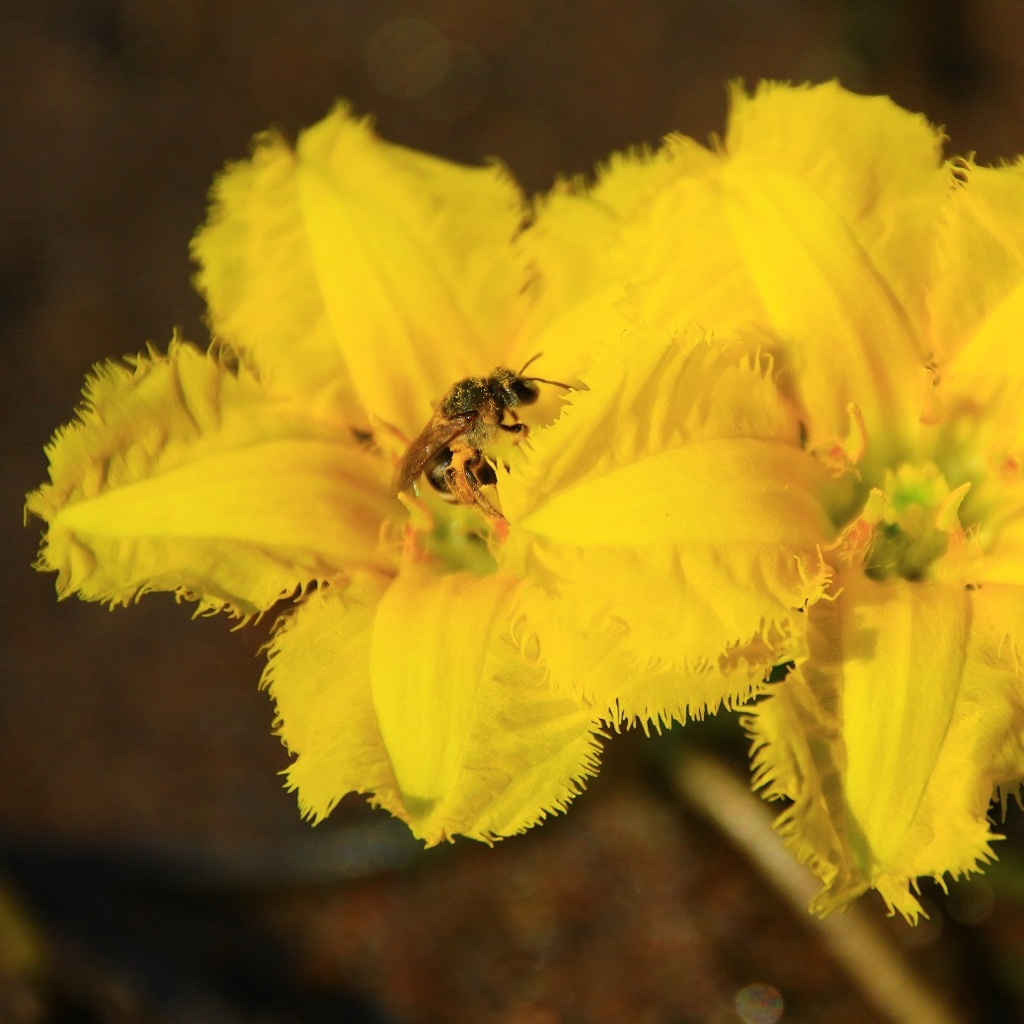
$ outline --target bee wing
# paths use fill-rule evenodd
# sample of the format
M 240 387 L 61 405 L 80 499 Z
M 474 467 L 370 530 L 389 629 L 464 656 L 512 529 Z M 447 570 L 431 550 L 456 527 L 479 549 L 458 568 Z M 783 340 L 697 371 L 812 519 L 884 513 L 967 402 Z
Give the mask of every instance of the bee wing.
M 477 412 L 470 412 L 455 417 L 431 420 L 421 432 L 410 444 L 397 467 L 393 480 L 393 491 L 396 495 L 410 486 L 434 456 L 459 436 L 469 430 L 477 416 Z

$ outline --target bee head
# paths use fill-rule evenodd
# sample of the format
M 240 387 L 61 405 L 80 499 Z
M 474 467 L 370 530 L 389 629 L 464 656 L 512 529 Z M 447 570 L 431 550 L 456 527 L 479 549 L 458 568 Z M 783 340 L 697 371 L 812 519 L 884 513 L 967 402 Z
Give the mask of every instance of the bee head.
M 539 398 L 539 387 L 533 378 L 525 378 L 507 368 L 497 367 L 486 380 L 490 393 L 499 406 L 509 408 L 533 404 Z

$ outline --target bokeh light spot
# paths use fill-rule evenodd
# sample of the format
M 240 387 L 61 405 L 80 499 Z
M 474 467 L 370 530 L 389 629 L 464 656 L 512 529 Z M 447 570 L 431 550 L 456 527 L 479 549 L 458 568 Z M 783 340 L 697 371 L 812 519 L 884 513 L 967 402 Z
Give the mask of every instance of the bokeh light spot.
M 461 47 L 453 51 L 445 77 L 436 88 L 420 99 L 418 105 L 422 114 L 429 119 L 439 121 L 454 121 L 477 111 L 483 104 L 489 85 L 489 68 L 484 58 L 475 48 Z
M 735 1008 L 745 1024 L 775 1024 L 782 1016 L 784 1008 L 784 1001 L 780 992 L 772 986 L 760 982 L 743 987 L 735 996 Z
M 447 38 L 432 23 L 420 18 L 395 18 L 384 23 L 369 39 L 366 50 L 366 64 L 369 77 L 377 89 L 383 94 L 400 99 L 417 99 L 429 93 L 444 79 L 449 67 L 450 49 Z
M 991 886 L 984 878 L 972 877 L 961 880 L 950 887 L 949 893 L 945 900 L 945 910 L 951 918 L 961 924 L 971 926 L 981 924 L 992 915 L 995 904 L 995 896 Z

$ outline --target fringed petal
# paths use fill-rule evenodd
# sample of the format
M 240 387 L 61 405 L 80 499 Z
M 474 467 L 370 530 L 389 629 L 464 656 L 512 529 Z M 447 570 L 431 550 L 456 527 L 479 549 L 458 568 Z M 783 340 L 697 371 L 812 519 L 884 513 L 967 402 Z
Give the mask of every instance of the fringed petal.
M 507 355 L 523 314 L 525 275 L 512 245 L 526 212 L 518 188 L 501 167 L 469 168 L 378 141 L 365 121 L 355 121 L 341 108 L 300 136 L 296 154 L 299 203 L 315 274 L 333 332 L 363 407 L 412 436 L 430 412 L 429 402 L 443 395 L 456 379 L 486 372 Z
M 507 353 L 523 314 L 525 274 L 511 244 L 525 213 L 518 189 L 501 167 L 467 168 L 378 140 L 366 120 L 356 118 L 341 104 L 326 118 L 301 134 L 294 152 L 276 135 L 260 138 L 252 162 L 230 166 L 214 188 L 210 223 L 196 236 L 194 251 L 202 266 L 198 281 L 209 299 L 214 325 L 278 387 L 307 396 L 323 396 L 325 387 L 342 400 L 355 401 L 365 423 L 371 413 L 412 436 L 430 411 L 429 403 L 458 378 L 487 371 Z
M 817 550 L 830 528 L 816 497 L 825 475 L 798 445 L 798 423 L 761 363 L 725 350 L 640 336 L 631 339 L 628 358 L 609 352 L 586 378 L 588 391 L 575 393 L 559 422 L 536 434 L 533 449 L 499 484 L 502 506 L 512 526 L 501 560 L 527 580 L 517 608 L 539 641 L 555 685 L 631 720 L 657 720 L 657 699 L 664 698 L 671 718 L 702 714 L 704 707 L 744 699 L 779 660 L 786 660 L 800 644 L 803 608 L 822 594 L 828 577 Z M 659 690 L 606 671 L 607 656 L 623 659 L 646 678 L 667 673 Z M 672 678 L 699 678 L 695 690 L 673 690 Z
M 834 82 L 799 87 L 763 81 L 750 97 L 740 83 L 730 89 L 730 117 L 724 144 L 727 162 L 772 170 L 806 183 L 849 229 L 912 322 L 919 323 L 924 310 L 925 289 L 935 243 L 935 225 L 948 196 L 950 176 L 942 163 L 943 132 L 920 115 L 904 110 L 887 97 L 856 95 Z
M 523 560 L 532 560 L 529 578 L 517 605 L 525 633 L 536 638 L 553 686 L 595 706 L 613 722 L 658 727 L 742 704 L 760 690 L 774 665 L 805 657 L 803 607 L 821 597 L 827 580 L 823 566 L 817 563 L 818 575 L 809 578 L 796 556 L 757 545 L 647 545 L 641 548 L 603 546 L 580 548 L 546 544 L 540 539 L 522 551 Z
M 246 370 L 236 373 L 187 344 L 173 342 L 166 358 L 152 353 L 128 366 L 110 363 L 100 366 L 86 386 L 86 400 L 77 421 L 59 431 L 48 447 L 52 480 L 28 497 L 27 510 L 48 524 L 38 567 L 58 572 L 58 592 L 120 605 L 149 590 L 168 590 L 199 602 L 200 611 L 226 609 L 236 615 L 254 615 L 314 580 L 332 578 L 351 566 L 393 566 L 393 557 L 380 542 L 381 523 L 397 508 L 389 497 L 387 465 L 357 446 L 344 425 L 310 420 L 299 405 L 269 397 Z
M 987 543 L 985 551 L 973 566 L 974 576 L 986 584 L 995 583 L 1024 588 L 1024 481 L 1015 481 L 1012 486 L 1004 481 L 991 482 L 982 494 L 982 501 L 987 494 L 993 498 L 984 532 Z
M 509 360 L 516 367 L 537 352 L 544 352 L 543 367 L 534 371 L 554 379 L 571 381 L 588 362 L 593 349 L 606 344 L 616 345 L 630 325 L 623 310 L 622 279 L 615 254 L 618 234 L 636 206 L 657 188 L 668 162 L 667 151 L 638 150 L 614 155 L 599 170 L 596 182 L 590 188 L 580 179 L 558 183 L 551 193 L 538 200 L 533 219 L 516 244 L 530 273 L 528 314 L 520 339 Z
M 1024 346 L 1019 345 L 1020 325 L 1024 316 L 1024 159 L 1014 165 L 988 169 L 963 160 L 958 168 L 963 181 L 952 193 L 943 227 L 941 254 L 930 299 L 932 341 L 947 402 L 959 399 L 988 412 L 993 402 L 1002 399 L 1011 403 L 1020 423 L 1021 393 L 1024 386 Z
M 790 376 L 806 408 L 812 447 L 844 433 L 850 401 L 860 406 L 870 435 L 892 448 L 906 447 L 916 427 L 923 356 L 921 339 L 913 332 L 930 270 L 929 255 L 949 180 L 939 163 L 940 132 L 882 98 L 857 97 L 829 84 L 805 89 L 765 85 L 751 99 L 734 89 L 732 117 L 724 148 L 715 154 L 684 138 L 666 141 L 671 159 L 658 187 L 624 230 L 619 256 L 634 317 L 655 329 L 678 330 L 693 321 L 717 336 L 753 329 L 763 333 L 763 348 L 776 354 L 780 371 Z
M 586 707 L 549 692 L 534 661 L 526 656 L 509 632 L 510 598 L 516 582 L 502 575 L 452 574 L 438 577 L 410 567 L 390 582 L 377 578 L 358 579 L 344 593 L 312 594 L 273 639 L 266 678 L 278 707 L 282 740 L 298 756 L 287 774 L 305 815 L 318 821 L 349 791 L 368 793 L 430 845 L 460 834 L 487 841 L 523 831 L 549 814 L 561 811 L 596 770 L 598 737 Z
M 842 434 L 848 425 L 850 402 L 856 403 L 873 444 L 869 457 L 888 462 L 911 447 L 916 438 L 920 405 L 919 379 L 924 360 L 903 309 L 899 306 L 887 284 L 850 228 L 810 185 L 745 162 L 723 172 L 723 205 L 744 264 L 763 305 L 770 334 L 781 341 L 784 366 L 793 370 L 802 405 L 808 412 L 811 446 Z
M 343 415 L 364 429 L 370 427 L 368 413 L 353 390 L 342 349 L 327 316 L 303 219 L 298 189 L 296 155 L 280 135 L 271 131 L 256 138 L 251 159 L 230 164 L 213 183 L 208 221 L 192 238 L 192 256 L 200 264 L 195 283 L 206 298 L 213 334 L 228 343 L 257 374 L 269 392 L 302 397 L 307 403 L 321 405 L 330 414 Z
M 654 189 L 623 226 L 616 249 L 617 264 L 624 281 L 627 315 L 650 329 L 671 334 L 693 324 L 728 335 L 749 323 L 764 323 L 764 309 L 746 272 L 723 208 L 720 181 L 722 158 L 687 137 L 670 136 L 665 142 L 666 166 L 660 176 L 658 189 Z
M 822 602 L 810 610 L 809 660 L 774 689 L 772 697 L 757 706 L 747 722 L 755 743 L 755 781 L 768 795 L 794 801 L 776 823 L 792 851 L 818 874 L 825 886 L 811 908 L 822 914 L 842 906 L 870 886 L 878 890 L 891 908 L 914 922 L 922 911 L 915 894 L 919 876 L 960 877 L 991 859 L 993 835 L 987 815 L 995 785 L 1018 783 L 1024 771 L 1024 711 L 1020 667 L 1020 596 L 999 587 L 980 591 L 894 580 L 879 584 L 849 572 L 836 581 L 842 589 L 834 602 Z

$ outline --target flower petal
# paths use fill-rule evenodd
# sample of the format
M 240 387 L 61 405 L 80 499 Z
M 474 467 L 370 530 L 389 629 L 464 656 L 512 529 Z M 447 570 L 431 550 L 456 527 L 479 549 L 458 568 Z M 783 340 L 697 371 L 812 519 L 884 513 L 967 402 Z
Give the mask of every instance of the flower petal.
M 537 637 L 555 684 L 602 707 L 618 706 L 618 714 L 646 721 L 654 714 L 648 675 L 702 676 L 696 689 L 675 691 L 670 713 L 700 714 L 704 706 L 744 698 L 779 660 L 787 660 L 800 646 L 803 606 L 821 595 L 827 577 L 817 549 L 831 530 L 818 498 L 825 475 L 798 445 L 798 423 L 762 365 L 721 347 L 659 342 L 652 336 L 632 337 L 628 357 L 606 353 L 554 427 L 536 433 L 533 449 L 499 484 L 502 506 L 512 526 L 501 561 L 528 580 L 517 608 Z M 623 691 L 623 676 L 607 672 L 607 659 L 620 657 L 644 675 L 633 702 Z M 673 682 L 666 676 L 662 692 L 672 692 Z
M 281 738 L 298 756 L 288 773 L 290 785 L 297 789 L 304 814 L 319 820 L 349 791 L 374 793 L 373 800 L 407 822 L 430 845 L 459 834 L 487 841 L 525 830 L 546 815 L 564 808 L 595 769 L 598 746 L 587 709 L 548 691 L 536 666 L 524 656 L 508 632 L 508 611 L 515 580 L 498 575 L 451 574 L 439 577 L 409 567 L 389 584 L 379 578 L 358 579 L 343 594 L 312 595 L 274 638 L 266 680 L 279 707 Z
M 677 330 L 692 321 L 717 334 L 760 330 L 763 349 L 776 353 L 781 371 L 790 375 L 808 413 L 811 447 L 846 434 L 849 402 L 859 404 L 871 438 L 894 437 L 887 446 L 898 447 L 916 427 L 923 355 L 906 313 L 919 311 L 928 263 L 919 256 L 928 247 L 949 180 L 938 162 L 939 133 L 885 99 L 854 96 L 832 84 L 805 89 L 766 85 L 750 100 L 737 90 L 724 153 L 710 153 L 689 140 L 668 140 L 674 159 L 661 187 L 625 231 L 620 255 L 636 319 L 657 329 Z
M 680 447 L 638 458 L 556 492 L 536 509 L 515 518 L 516 526 L 554 542 L 588 547 L 605 545 L 642 546 L 666 543 L 712 545 L 730 544 L 795 545 L 809 547 L 827 535 L 827 525 L 814 495 L 814 485 L 821 483 L 821 473 L 807 454 L 796 447 L 756 438 L 701 438 Z
M 615 257 L 615 246 L 619 232 L 638 203 L 657 186 L 668 162 L 666 151 L 641 150 L 613 155 L 599 171 L 597 181 L 589 189 L 579 180 L 560 183 L 536 204 L 534 219 L 518 239 L 518 249 L 532 273 L 528 293 L 529 307 L 521 338 L 510 357 L 510 365 L 517 366 L 538 351 L 545 354 L 543 374 L 559 380 L 571 380 L 589 361 L 590 352 L 604 344 L 616 344 L 630 324 L 622 310 L 623 288 Z
M 624 224 L 616 250 L 616 259 L 626 283 L 628 309 L 635 322 L 666 333 L 682 330 L 692 323 L 729 334 L 744 323 L 763 321 L 763 308 L 744 268 L 740 253 L 725 216 L 719 180 L 722 158 L 687 137 L 671 136 L 665 141 L 666 166 L 659 179 L 659 185 Z
M 58 592 L 119 605 L 148 590 L 170 590 L 200 602 L 200 611 L 225 608 L 238 615 L 255 614 L 313 580 L 332 577 L 350 566 L 392 566 L 392 557 L 379 541 L 381 523 L 395 509 L 388 495 L 388 470 L 383 461 L 358 448 L 343 425 L 311 421 L 299 407 L 268 397 L 246 370 L 235 374 L 189 345 L 173 342 L 167 356 L 138 357 L 132 368 L 108 362 L 89 380 L 79 420 L 58 432 L 49 446 L 51 482 L 29 496 L 26 508 L 48 524 L 38 567 L 58 571 Z
M 192 240 L 192 256 L 200 264 L 195 282 L 206 298 L 213 331 L 255 368 L 268 391 L 319 402 L 336 415 L 342 413 L 356 426 L 369 427 L 368 418 L 352 388 L 342 351 L 326 313 L 303 220 L 296 177 L 296 155 L 277 133 L 267 133 L 256 138 L 252 159 L 230 164 L 212 185 L 209 218 Z
M 972 723 L 979 733 L 975 746 L 975 769 L 979 774 L 978 786 L 982 796 L 988 799 L 995 784 L 1005 791 L 1019 788 L 1024 777 L 1024 609 L 1024 581 L 1011 586 L 988 584 L 971 594 L 971 634 L 965 671 L 964 699 L 977 701 L 984 708 L 985 718 L 983 725 Z
M 857 404 L 870 438 L 889 450 L 874 452 L 874 457 L 890 462 L 901 447 L 909 447 L 919 419 L 919 382 L 924 362 L 904 312 L 850 227 L 806 184 L 763 168 L 743 166 L 723 172 L 723 200 L 729 225 L 765 309 L 770 331 L 784 346 L 787 367 L 793 367 L 802 403 L 810 418 L 812 446 L 827 437 L 841 436 L 847 428 L 850 402 Z
M 931 296 L 931 320 L 933 341 L 942 369 L 943 383 L 950 391 L 983 408 L 1009 388 L 1017 410 L 1024 377 L 1024 348 L 1018 342 L 1024 307 L 1024 160 L 1012 166 L 985 168 L 964 161 L 961 168 L 966 184 L 953 192 L 944 226 L 940 262 Z
M 324 306 L 362 406 L 412 435 L 430 412 L 429 401 L 443 395 L 454 380 L 487 371 L 507 354 L 522 314 L 525 274 L 511 244 L 525 214 L 520 193 L 503 169 L 464 167 L 377 140 L 365 121 L 352 121 L 341 109 L 300 136 L 297 152 L 297 183 L 303 222 Z
M 916 323 L 923 312 L 925 275 L 934 238 L 936 219 L 948 196 L 949 176 L 941 161 L 943 133 L 920 115 L 903 110 L 886 96 L 864 96 L 848 92 L 835 81 L 795 88 L 781 83 L 762 82 L 750 98 L 738 83 L 730 91 L 731 109 L 725 143 L 728 161 L 773 169 L 808 184 L 849 228 L 901 305 Z
M 993 836 L 986 815 L 994 786 L 1024 775 L 1024 706 L 1020 698 L 1019 650 L 1006 643 L 1006 625 L 1019 623 L 1022 599 L 997 586 L 992 593 L 896 580 L 877 583 L 851 572 L 838 579 L 842 591 L 834 603 L 823 602 L 811 609 L 810 660 L 777 687 L 772 698 L 758 705 L 748 722 L 756 743 L 755 780 L 770 797 L 787 796 L 796 802 L 776 823 L 795 855 L 812 866 L 826 885 L 812 907 L 822 913 L 841 906 L 869 886 L 878 889 L 890 907 L 914 921 L 922 909 L 911 890 L 920 875 L 959 877 L 990 859 Z
M 698 545 L 651 545 L 638 551 L 627 548 L 564 548 L 539 542 L 515 555 L 535 563 L 517 606 L 525 631 L 536 638 L 554 687 L 592 705 L 612 722 L 655 726 L 702 717 L 723 705 L 735 707 L 760 690 L 773 666 L 805 656 L 803 606 L 821 597 L 825 577 L 809 578 L 794 556 L 742 544 L 708 550 Z
M 1011 485 L 1003 481 L 1001 508 L 997 506 L 989 510 L 986 531 L 991 542 L 975 570 L 978 579 L 983 580 L 985 584 L 995 583 L 1024 588 L 1024 484 L 1018 481 Z M 995 491 L 997 482 L 992 482 L 991 490 Z
M 507 352 L 522 312 L 525 273 L 511 245 L 524 213 L 519 189 L 499 167 L 468 168 L 378 140 L 365 119 L 356 119 L 340 104 L 327 118 L 302 133 L 294 153 L 276 136 L 261 137 L 252 162 L 231 166 L 215 187 L 210 222 L 196 237 L 193 250 L 203 266 L 198 282 L 208 296 L 215 326 L 278 386 L 303 395 L 321 394 L 325 384 L 340 396 L 353 395 L 359 406 L 347 410 L 351 417 L 372 413 L 412 435 L 430 412 L 429 403 L 460 377 L 487 371 Z

